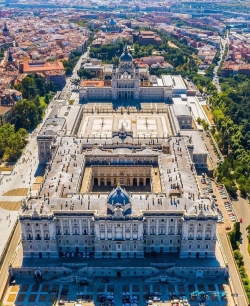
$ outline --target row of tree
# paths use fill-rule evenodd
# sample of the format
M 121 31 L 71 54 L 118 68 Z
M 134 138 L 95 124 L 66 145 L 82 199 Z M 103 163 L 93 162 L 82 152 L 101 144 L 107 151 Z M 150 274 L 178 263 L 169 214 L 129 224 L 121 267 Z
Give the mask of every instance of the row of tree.
M 237 77 L 226 79 L 220 79 L 222 91 L 220 94 L 215 94 L 211 97 L 210 101 L 213 113 L 214 120 L 217 126 L 218 132 L 215 136 L 223 155 L 226 157 L 223 163 L 218 167 L 217 176 L 218 180 L 224 183 L 232 196 L 236 196 L 237 186 L 241 192 L 242 196 L 246 196 L 250 195 L 250 113 L 250 79 L 242 76 L 235 76 Z
M 234 257 L 239 270 L 242 281 L 249 301 L 250 301 L 250 281 L 246 272 L 246 267 L 245 269 L 244 263 L 243 256 L 239 250 L 239 248 L 241 237 L 240 226 L 240 222 L 236 222 L 232 231 L 228 234 L 233 250 Z M 247 229 L 249 230 L 249 226 Z
M 73 52 L 72 53 L 69 60 L 63 60 L 62 62 L 64 66 L 65 70 L 65 72 L 66 76 L 70 76 L 71 75 L 76 64 L 80 58 L 80 57 L 77 53 Z

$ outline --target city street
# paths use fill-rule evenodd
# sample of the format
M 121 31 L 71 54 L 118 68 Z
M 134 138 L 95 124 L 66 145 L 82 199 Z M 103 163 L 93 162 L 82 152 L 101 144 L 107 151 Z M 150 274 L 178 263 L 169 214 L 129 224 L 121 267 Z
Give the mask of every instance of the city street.
M 1 267 L 0 272 L 0 300 L 6 283 L 6 282 L 9 276 L 8 270 L 12 259 L 13 255 L 15 252 L 17 245 L 20 240 L 21 231 L 21 227 L 19 223 L 17 226 L 14 234 L 4 261 Z
M 218 93 L 222 92 L 221 91 L 221 88 L 219 82 L 218 69 L 220 65 L 224 52 L 225 46 L 228 45 L 229 45 L 229 41 L 228 32 L 227 33 L 227 37 L 225 39 L 221 38 L 221 42 L 222 48 L 220 50 L 220 59 L 214 69 L 214 73 L 213 80 L 212 80 L 217 89 Z
M 230 276 L 230 280 L 232 283 L 232 294 L 237 294 L 238 296 L 234 298 L 235 300 L 235 305 L 240 306 L 246 306 L 248 305 L 247 300 L 246 300 L 242 283 L 240 280 L 238 271 L 236 267 L 235 263 L 231 249 L 231 246 L 229 245 L 229 241 L 226 233 L 220 233 L 219 236 L 225 255 L 227 259 L 229 270 Z
M 242 234 L 242 238 L 240 246 L 240 250 L 243 256 L 248 275 L 250 278 L 250 259 L 248 251 L 248 241 L 247 236 L 248 234 L 246 228 L 250 223 L 248 217 L 250 214 L 250 208 L 248 203 L 241 197 L 239 195 L 237 200 L 233 200 L 232 203 L 237 214 L 238 218 L 242 220 L 242 222 L 240 225 L 240 229 Z

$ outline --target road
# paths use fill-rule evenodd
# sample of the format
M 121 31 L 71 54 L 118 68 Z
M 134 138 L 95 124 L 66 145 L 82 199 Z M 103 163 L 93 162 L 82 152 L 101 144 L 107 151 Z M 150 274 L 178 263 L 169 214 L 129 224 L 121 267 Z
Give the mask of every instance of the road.
M 203 131 L 204 132 L 200 132 L 201 136 L 203 139 L 203 141 L 208 151 L 209 156 L 212 158 L 213 162 L 213 166 L 214 168 L 218 165 L 219 161 L 219 157 L 216 150 L 213 145 L 213 143 L 210 137 L 208 135 L 207 137 L 207 132 Z
M 80 58 L 76 65 L 75 66 L 73 70 L 73 74 L 67 80 L 67 85 L 68 83 L 67 89 L 70 95 L 69 99 L 67 100 L 74 100 L 74 104 L 79 104 L 79 93 L 76 87 L 70 82 L 74 79 L 79 79 L 77 72 L 81 68 L 81 64 L 84 58 L 87 58 L 89 55 L 89 48 Z
M 214 69 L 214 74 L 212 82 L 213 82 L 217 89 L 218 93 L 222 92 L 221 91 L 221 88 L 219 83 L 218 70 L 219 66 L 220 66 L 222 58 L 224 53 L 225 47 L 227 45 L 229 45 L 229 38 L 228 33 L 227 31 L 227 35 L 225 39 L 224 40 L 221 36 L 221 42 L 222 48 L 220 50 L 220 59 Z M 227 55 L 228 57 L 228 54 Z
M 20 224 L 18 223 L 7 253 L 3 264 L 0 270 L 0 299 L 1 299 L 6 282 L 8 280 L 9 272 L 8 274 L 9 265 L 14 254 L 19 241 L 20 240 L 21 228 Z
M 249 278 L 250 276 L 250 257 L 248 251 L 248 241 L 247 236 L 248 234 L 246 228 L 250 223 L 248 216 L 250 216 L 250 209 L 249 205 L 242 197 L 238 196 L 238 199 L 232 201 L 234 208 L 239 219 L 239 220 L 242 219 L 242 223 L 240 224 L 240 228 L 242 235 L 242 240 L 240 246 L 240 250 L 243 256 L 245 265 L 248 273 Z
M 238 293 L 238 296 L 234 298 L 235 302 L 235 305 L 240 306 L 247 306 L 248 304 L 245 297 L 244 293 L 244 289 L 243 289 L 235 263 L 231 249 L 231 246 L 229 245 L 229 241 L 227 238 L 227 234 L 225 233 L 220 233 L 219 236 L 221 243 L 222 246 L 228 262 L 229 271 L 230 275 L 230 280 L 232 283 L 232 294 Z

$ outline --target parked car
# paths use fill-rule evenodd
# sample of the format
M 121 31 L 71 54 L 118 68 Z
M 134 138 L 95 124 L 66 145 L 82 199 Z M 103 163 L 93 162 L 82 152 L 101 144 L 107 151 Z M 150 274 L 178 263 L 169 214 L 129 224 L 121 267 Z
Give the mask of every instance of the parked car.
M 9 281 L 9 285 L 15 285 L 16 283 L 15 277 L 13 276 L 12 275 Z

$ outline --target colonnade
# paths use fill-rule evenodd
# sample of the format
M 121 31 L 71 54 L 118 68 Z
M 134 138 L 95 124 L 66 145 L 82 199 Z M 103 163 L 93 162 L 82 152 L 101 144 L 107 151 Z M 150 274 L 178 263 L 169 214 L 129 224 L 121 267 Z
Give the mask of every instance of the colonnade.
M 151 184 L 151 178 L 149 177 L 135 177 L 127 178 L 121 177 L 93 177 L 92 180 L 92 186 L 115 186 L 119 185 L 123 186 L 146 186 Z

